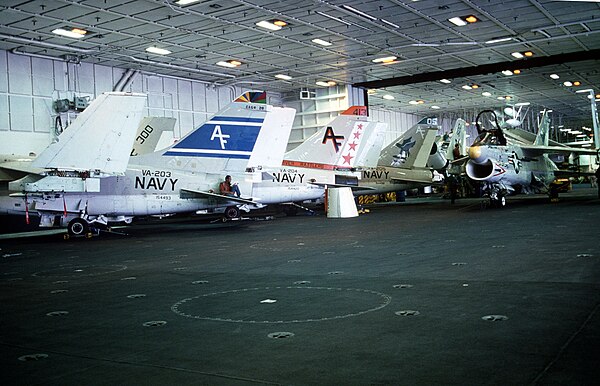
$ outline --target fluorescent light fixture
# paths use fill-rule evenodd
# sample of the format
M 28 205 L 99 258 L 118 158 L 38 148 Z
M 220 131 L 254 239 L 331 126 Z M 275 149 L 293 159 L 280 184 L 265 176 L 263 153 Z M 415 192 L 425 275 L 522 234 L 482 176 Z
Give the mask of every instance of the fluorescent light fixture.
M 391 95 L 387 94 L 382 96 L 384 97 L 383 98 L 387 100 L 391 100 L 395 99 L 395 97 Z
M 372 62 L 377 63 L 390 63 L 394 62 L 397 58 L 396 56 L 389 56 L 387 57 L 377 58 L 372 60 Z
M 436 105 L 433 105 L 432 104 L 431 109 L 440 109 L 440 107 Z
M 454 17 L 447 20 L 451 22 L 451 23 L 457 26 L 464 26 L 468 24 L 466 21 L 459 17 Z
M 341 5 L 341 7 L 349 11 L 373 21 L 377 20 L 378 19 L 368 14 L 350 6 L 346 5 Z
M 565 81 L 564 83 L 563 81 L 563 85 L 567 87 L 569 87 L 573 86 L 573 83 L 569 81 Z
M 320 11 L 315 11 L 315 13 L 326 17 L 333 20 L 337 21 L 341 23 L 349 26 L 353 24 L 344 20 L 340 18 L 338 18 Z
M 524 55 L 519 52 L 512 52 L 511 55 L 516 58 L 519 59 L 524 58 Z
M 146 51 L 152 53 L 160 55 L 166 55 L 171 54 L 171 51 L 164 49 L 152 46 L 147 48 L 146 47 Z
M 217 65 L 229 68 L 235 68 L 241 65 L 242 63 L 242 62 L 235 60 L 229 60 L 225 61 L 220 61 L 216 63 Z
M 279 74 L 275 75 L 276 78 L 284 80 L 291 80 L 292 78 L 293 77 L 283 74 Z
M 593 92 L 593 89 L 582 89 L 584 90 L 580 90 L 574 91 L 577 93 L 588 93 Z
M 556 74 L 552 74 L 548 76 L 550 76 L 550 78 L 555 79 L 555 80 L 560 78 L 560 76 Z
M 440 79 L 439 81 L 446 84 L 450 84 L 451 82 L 450 80 L 446 79 Z
M 282 27 L 282 26 L 274 24 L 273 22 L 269 21 L 263 21 L 257 22 L 256 25 L 263 28 L 274 31 L 280 30 Z
M 498 100 L 505 100 L 505 97 L 501 96 L 497 97 Z
M 503 42 L 510 41 L 514 38 L 511 37 L 507 37 L 503 38 L 494 39 L 484 42 L 487 44 L 492 44 L 499 43 Z
M 331 46 L 332 44 L 333 43 L 317 38 L 313 39 L 312 38 L 312 42 L 323 46 Z
M 463 85 L 462 88 L 466 90 L 470 90 L 473 88 L 469 85 Z
M 414 100 L 410 100 L 412 101 L 407 102 L 412 105 L 416 105 L 419 104 L 418 101 Z
M 177 0 L 175 3 L 179 5 L 186 5 L 194 3 L 199 1 L 201 0 Z
M 384 19 L 378 19 L 385 24 L 386 24 L 392 27 L 399 29 L 400 27 L 400 26 L 396 24 L 391 22 Z
M 337 85 L 338 84 L 334 81 L 318 81 L 314 84 L 325 87 L 332 87 Z
M 512 71 L 508 70 L 504 70 L 503 69 L 502 74 L 506 76 L 511 76 L 513 75 Z
M 73 28 L 69 30 L 68 29 L 59 28 L 52 31 L 55 34 L 67 37 L 78 39 L 85 37 L 88 32 L 85 30 L 77 28 Z
M 486 92 L 482 92 L 482 96 L 489 97 L 492 95 L 490 92 L 484 91 Z

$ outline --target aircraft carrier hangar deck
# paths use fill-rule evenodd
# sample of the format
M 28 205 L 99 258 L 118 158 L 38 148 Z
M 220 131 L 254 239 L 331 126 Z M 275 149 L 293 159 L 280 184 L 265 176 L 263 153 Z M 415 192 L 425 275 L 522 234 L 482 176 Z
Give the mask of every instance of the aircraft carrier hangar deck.
M 127 237 L 118 235 L 63 241 L 60 234 L 21 238 L 1 238 L 1 383 L 27 385 L 203 384 L 210 385 L 280 384 L 349 385 L 389 384 L 401 385 L 593 385 L 600 379 L 600 312 L 600 249 L 598 238 L 600 203 L 593 189 L 577 189 L 553 204 L 543 196 L 513 198 L 506 209 L 481 210 L 478 200 L 460 200 L 454 205 L 439 199 L 408 199 L 405 204 L 373 206 L 371 213 L 352 219 L 328 219 L 324 216 L 281 217 L 271 221 L 249 222 L 233 227 L 212 228 L 193 222 L 130 226 Z

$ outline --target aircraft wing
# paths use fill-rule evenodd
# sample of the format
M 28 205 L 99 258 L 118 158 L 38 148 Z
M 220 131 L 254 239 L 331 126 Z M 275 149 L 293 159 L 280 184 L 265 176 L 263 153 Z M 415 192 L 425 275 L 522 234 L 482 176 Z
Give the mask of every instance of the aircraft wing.
M 586 149 L 570 147 L 556 146 L 525 145 L 522 145 L 521 148 L 525 156 L 532 157 L 540 156 L 544 154 L 568 154 L 572 153 L 593 155 L 597 155 L 597 150 L 591 149 Z
M 206 191 L 193 190 L 182 188 L 181 192 L 196 198 L 212 198 L 217 200 L 217 202 L 225 204 L 234 202 L 235 203 L 246 204 L 255 206 L 262 207 L 262 204 L 254 201 L 234 196 L 223 195 Z
M 28 174 L 38 174 L 44 171 L 43 169 L 33 167 L 31 160 L 15 160 L 6 162 L 0 164 L 0 181 L 13 181 L 23 177 Z

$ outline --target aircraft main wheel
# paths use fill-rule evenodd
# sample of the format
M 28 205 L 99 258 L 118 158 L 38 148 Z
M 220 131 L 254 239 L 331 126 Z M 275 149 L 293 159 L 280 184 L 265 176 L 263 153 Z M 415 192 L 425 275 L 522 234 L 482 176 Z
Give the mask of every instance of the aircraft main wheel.
M 81 236 L 86 235 L 89 231 L 89 223 L 83 219 L 81 218 L 76 218 L 72 220 L 68 224 L 67 228 L 69 236 Z
M 240 209 L 235 206 L 230 206 L 226 208 L 224 214 L 226 218 L 231 219 L 240 217 Z

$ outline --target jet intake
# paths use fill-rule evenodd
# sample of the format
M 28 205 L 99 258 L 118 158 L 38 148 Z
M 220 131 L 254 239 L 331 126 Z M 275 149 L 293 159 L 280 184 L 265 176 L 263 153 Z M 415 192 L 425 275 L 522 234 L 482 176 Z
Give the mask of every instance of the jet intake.
M 482 163 L 477 163 L 472 161 L 474 160 L 469 160 L 466 165 L 466 173 L 468 177 L 474 180 L 481 181 L 486 181 L 493 177 L 495 165 L 491 158 Z
M 438 148 L 437 144 L 434 143 L 430 152 L 428 159 L 427 165 L 437 171 L 440 172 L 446 168 L 449 162 Z

